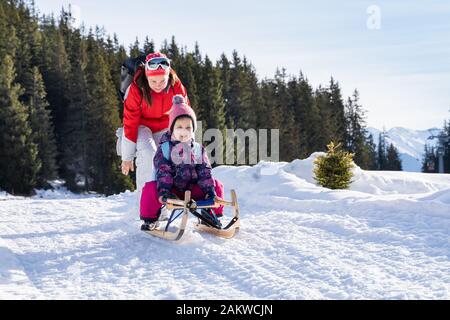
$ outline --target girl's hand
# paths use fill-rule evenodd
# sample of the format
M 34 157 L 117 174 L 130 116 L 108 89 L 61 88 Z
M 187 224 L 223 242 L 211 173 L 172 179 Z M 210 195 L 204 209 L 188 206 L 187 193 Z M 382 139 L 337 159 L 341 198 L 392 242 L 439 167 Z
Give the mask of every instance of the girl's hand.
M 131 161 L 122 161 L 122 166 L 121 164 L 122 173 L 127 176 L 130 170 L 134 172 L 134 167 L 133 160 L 129 160 Z
M 205 199 L 206 200 L 207 199 L 211 199 L 209 198 L 213 199 L 216 199 L 216 195 L 214 194 L 206 194 Z

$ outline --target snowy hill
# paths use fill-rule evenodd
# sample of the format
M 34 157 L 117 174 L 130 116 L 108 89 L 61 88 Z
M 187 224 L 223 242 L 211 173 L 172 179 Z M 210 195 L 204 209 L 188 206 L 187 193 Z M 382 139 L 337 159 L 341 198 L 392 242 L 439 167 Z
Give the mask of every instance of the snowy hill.
M 423 154 L 425 144 L 433 145 L 437 142 L 434 140 L 428 140 L 430 132 L 436 133 L 440 131 L 438 128 L 434 128 L 427 130 L 414 130 L 400 127 L 396 127 L 387 131 L 388 136 L 386 140 L 388 144 L 392 143 L 399 151 L 401 159 L 402 159 L 403 171 L 416 172 L 421 172 Z M 373 135 L 375 144 L 378 145 L 378 140 L 380 132 L 382 131 L 375 128 L 369 127 L 368 131 Z
M 58 194 L 44 193 L 34 198 L 24 199 L 0 195 L 0 298 L 100 299 L 356 299 L 450 299 L 450 175 L 397 172 L 368 172 L 356 168 L 351 189 L 334 191 L 315 186 L 312 176 L 314 154 L 310 158 L 289 163 L 260 163 L 253 167 L 217 167 L 213 174 L 224 182 L 227 194 L 230 188 L 236 188 L 241 208 L 242 229 L 234 239 L 226 240 L 193 231 L 191 224 L 181 242 L 171 243 L 153 238 L 139 231 L 140 222 L 133 212 L 134 195 L 129 192 L 109 197 L 92 196 L 80 198 L 62 192 Z

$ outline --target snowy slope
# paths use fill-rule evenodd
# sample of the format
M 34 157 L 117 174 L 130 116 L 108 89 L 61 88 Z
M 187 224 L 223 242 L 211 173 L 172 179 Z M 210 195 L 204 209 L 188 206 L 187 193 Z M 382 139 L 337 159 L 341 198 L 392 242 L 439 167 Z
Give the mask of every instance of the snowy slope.
M 242 216 L 242 230 L 234 239 L 226 240 L 195 232 L 190 228 L 180 243 L 171 243 L 150 237 L 139 231 L 140 221 L 133 213 L 134 195 L 129 192 L 105 198 L 92 196 L 83 198 L 45 193 L 42 198 L 13 199 L 0 194 L 0 298 L 135 299 L 368 299 L 450 299 L 450 175 L 397 172 L 367 172 L 357 168 L 351 190 L 333 191 L 316 186 L 312 177 L 312 162 L 317 153 L 307 159 L 284 163 L 260 163 L 253 167 L 221 167 L 214 169 L 214 175 L 223 181 L 227 191 L 232 187 L 237 190 Z
M 388 144 L 392 143 L 399 151 L 402 161 L 403 171 L 414 172 L 421 172 L 422 162 L 425 144 L 432 145 L 436 145 L 436 140 L 427 140 L 431 133 L 436 134 L 441 130 L 434 128 L 427 130 L 416 130 L 399 127 L 395 127 L 387 131 L 388 136 L 386 140 Z M 379 135 L 381 131 L 375 128 L 368 127 L 368 130 L 373 136 L 375 144 L 378 145 Z

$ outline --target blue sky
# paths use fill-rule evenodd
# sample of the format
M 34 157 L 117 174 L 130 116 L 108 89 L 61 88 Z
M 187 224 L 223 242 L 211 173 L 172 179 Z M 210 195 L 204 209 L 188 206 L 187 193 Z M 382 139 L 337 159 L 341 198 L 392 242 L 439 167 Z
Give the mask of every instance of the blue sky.
M 331 76 L 339 81 L 345 97 L 351 95 L 355 87 L 359 90 L 361 103 L 367 111 L 367 121 L 370 126 L 389 129 L 396 126 L 402 126 L 414 129 L 427 129 L 434 126 L 441 127 L 444 119 L 450 119 L 450 2 L 433 0 L 413 1 L 367 1 L 361 0 L 333 1 L 271 1 L 186 1 L 151 1 L 135 0 L 118 2 L 99 0 L 63 0 L 35 0 L 36 4 L 42 13 L 59 12 L 62 6 L 73 5 L 75 13 L 86 26 L 104 26 L 109 34 L 116 33 L 123 44 L 127 46 L 137 38 L 142 42 L 146 35 L 159 47 L 163 40 L 175 36 L 177 42 L 191 50 L 198 41 L 202 53 L 215 60 L 224 52 L 229 56 L 234 49 L 252 62 L 261 78 L 272 77 L 277 67 L 285 67 L 288 74 L 297 75 L 301 69 L 314 87 L 327 84 Z

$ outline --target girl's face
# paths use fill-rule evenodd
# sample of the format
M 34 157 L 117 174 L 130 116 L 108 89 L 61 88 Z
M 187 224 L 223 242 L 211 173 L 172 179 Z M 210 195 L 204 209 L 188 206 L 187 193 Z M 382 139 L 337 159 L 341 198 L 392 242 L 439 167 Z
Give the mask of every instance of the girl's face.
M 177 140 L 181 142 L 186 142 L 190 141 L 193 136 L 193 132 L 192 121 L 190 118 L 179 118 L 181 119 L 177 119 L 173 128 L 173 137 Z
M 168 83 L 169 77 L 168 75 L 158 75 L 156 76 L 147 76 L 147 78 L 150 88 L 157 93 L 159 93 L 165 89 L 166 88 Z

